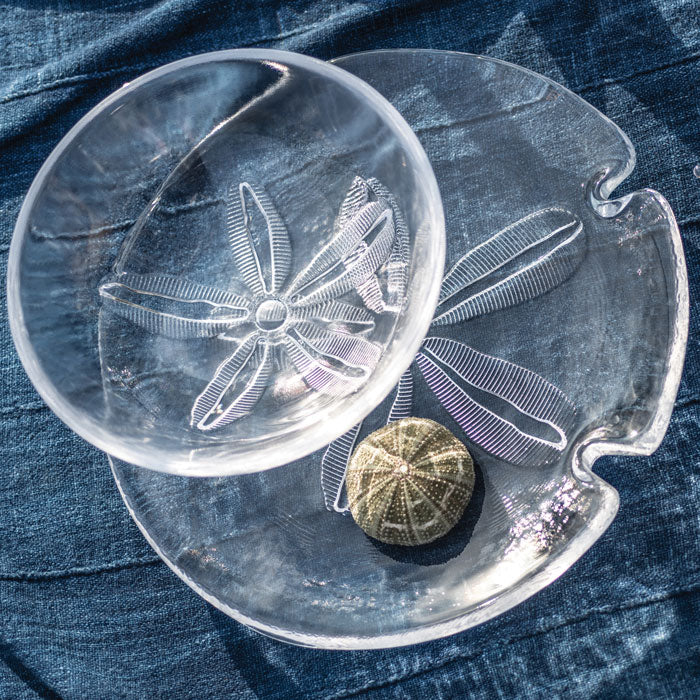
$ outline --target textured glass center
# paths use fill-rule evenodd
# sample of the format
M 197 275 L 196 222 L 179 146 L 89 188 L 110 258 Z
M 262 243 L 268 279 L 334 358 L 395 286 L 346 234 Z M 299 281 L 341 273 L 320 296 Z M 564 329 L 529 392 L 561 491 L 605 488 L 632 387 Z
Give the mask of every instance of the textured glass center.
M 255 313 L 255 321 L 260 329 L 269 331 L 277 329 L 282 326 L 286 319 L 287 315 L 287 311 L 286 307 L 281 301 L 274 299 L 269 299 L 261 303 L 258 307 Z

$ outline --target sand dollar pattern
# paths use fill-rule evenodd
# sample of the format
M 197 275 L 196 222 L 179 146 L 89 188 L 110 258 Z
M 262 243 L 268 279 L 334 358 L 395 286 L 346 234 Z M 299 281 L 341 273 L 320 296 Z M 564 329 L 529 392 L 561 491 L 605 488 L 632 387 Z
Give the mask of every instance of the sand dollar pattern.
M 421 545 L 434 541 L 449 532 L 459 521 L 471 497 L 475 479 L 473 461 L 465 446 L 446 428 L 429 419 L 408 417 L 389 424 L 371 434 L 360 443 L 350 461 L 346 480 L 349 508 L 356 522 L 368 535 L 387 544 L 408 545 Z
M 387 419 L 388 423 L 410 416 L 416 411 L 413 400 L 413 367 L 417 369 L 438 403 L 462 430 L 464 439 L 490 455 L 514 465 L 538 466 L 558 460 L 567 448 L 577 413 L 574 403 L 559 389 L 542 376 L 508 360 L 483 353 L 453 337 L 442 337 L 440 329 L 465 325 L 464 337 L 469 338 L 467 324 L 473 319 L 510 308 L 537 298 L 555 289 L 574 275 L 586 254 L 586 235 L 580 218 L 570 211 L 558 206 L 549 206 L 531 213 L 505 227 L 462 254 L 443 279 L 439 302 L 430 330 L 412 364 L 400 379 Z M 321 485 L 327 510 L 342 513 L 348 512 L 345 479 L 350 457 L 362 432 L 363 423 L 359 423 L 328 446 L 321 460 Z M 448 242 L 461 241 L 461 236 L 448 236 Z M 512 410 L 504 415 L 503 404 L 509 404 Z
M 357 389 L 373 372 L 383 348 L 366 337 L 375 327 L 375 314 L 398 310 L 404 298 L 409 233 L 393 195 L 376 179 L 355 176 L 341 206 L 332 236 L 294 277 L 292 273 L 293 253 L 286 225 L 263 187 L 246 182 L 233 183 L 226 194 L 226 225 L 232 264 L 241 278 L 233 277 L 229 289 L 206 285 L 184 278 L 159 273 L 137 274 L 124 270 L 126 245 L 113 271 L 99 286 L 104 311 L 122 317 L 154 334 L 180 340 L 215 339 L 231 347 L 194 401 L 190 411 L 190 425 L 200 431 L 219 429 L 251 413 L 272 384 L 276 366 L 290 362 L 311 390 L 341 396 Z M 364 304 L 364 308 L 346 296 L 357 292 Z

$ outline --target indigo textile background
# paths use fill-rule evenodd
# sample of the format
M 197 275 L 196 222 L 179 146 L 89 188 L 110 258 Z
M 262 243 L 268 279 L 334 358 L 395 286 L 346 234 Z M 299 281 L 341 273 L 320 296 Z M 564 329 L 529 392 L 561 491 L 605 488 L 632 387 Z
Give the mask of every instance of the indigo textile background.
M 569 3 L 550 1 L 448 2 L 412 0 L 314 2 L 175 0 L 161 2 L 82 0 L 0 1 L 0 267 L 3 277 L 0 322 L 0 698 L 298 698 L 627 697 L 688 698 L 700 696 L 700 351 L 695 299 L 700 283 L 700 180 L 692 172 L 700 160 L 700 5 L 697 0 L 652 0 Z M 409 648 L 374 652 L 327 652 L 297 648 L 269 640 L 235 623 L 200 599 L 160 562 L 131 522 L 113 484 L 105 457 L 65 428 L 33 391 L 13 347 L 6 318 L 4 279 L 11 232 L 24 194 L 41 164 L 64 133 L 94 104 L 125 82 L 163 63 L 201 52 L 243 46 L 266 46 L 301 51 L 324 59 L 354 51 L 386 47 L 441 48 L 481 53 L 519 63 L 563 83 L 607 114 L 626 131 L 638 150 L 638 167 L 617 194 L 649 185 L 666 195 L 678 217 L 688 260 L 691 291 L 691 324 L 686 369 L 669 433 L 652 458 L 603 458 L 595 470 L 620 491 L 621 509 L 615 522 L 594 548 L 552 586 L 499 618 L 454 637 Z

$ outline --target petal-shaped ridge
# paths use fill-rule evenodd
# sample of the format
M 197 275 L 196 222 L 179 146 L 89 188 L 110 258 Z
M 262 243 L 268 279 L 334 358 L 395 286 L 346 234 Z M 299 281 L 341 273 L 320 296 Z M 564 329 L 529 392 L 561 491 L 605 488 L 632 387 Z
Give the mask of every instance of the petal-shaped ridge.
M 386 200 L 392 208 L 394 217 L 395 235 L 394 244 L 387 263 L 387 300 L 385 306 L 393 310 L 399 310 L 404 304 L 407 281 L 410 246 L 408 229 L 403 215 L 393 194 L 380 182 L 375 178 L 369 178 L 368 183 L 377 198 Z
M 323 456 L 321 466 L 321 485 L 325 504 L 327 509 L 342 513 L 349 511 L 344 491 L 344 487 L 347 467 L 357 439 L 362 423 L 359 423 L 328 445 Z
M 351 390 L 367 378 L 379 359 L 382 348 L 358 335 L 318 329 L 311 324 L 298 324 L 285 335 L 284 345 L 292 361 L 309 386 L 316 390 L 328 393 L 344 393 Z
M 219 365 L 212 379 L 195 401 L 191 413 L 191 424 L 201 430 L 205 431 L 224 426 L 250 412 L 265 391 L 272 367 L 272 348 L 267 343 L 259 344 L 259 334 L 253 333 L 242 342 L 235 352 Z
M 357 232 L 352 237 L 355 242 L 351 252 L 335 262 L 317 277 L 297 290 L 296 305 L 303 306 L 322 303 L 338 297 L 358 287 L 368 280 L 387 259 L 391 251 L 394 235 L 393 214 L 389 207 L 377 202 L 368 204 L 366 210 L 362 210 L 352 221 L 352 226 Z
M 411 366 L 402 375 L 397 386 L 395 397 L 388 416 L 387 423 L 393 422 L 408 417 L 412 414 L 413 400 L 413 378 Z
M 124 273 L 104 282 L 99 289 L 105 308 L 131 321 L 152 333 L 176 339 L 206 338 L 218 336 L 233 326 L 245 322 L 249 315 L 249 304 L 246 299 L 238 295 L 216 288 L 165 275 L 147 275 Z
M 427 338 L 415 359 L 427 383 L 439 401 L 472 441 L 487 452 L 512 463 L 534 465 L 551 461 L 559 457 L 568 445 L 568 433 L 574 425 L 576 412 L 573 404 L 560 390 L 536 373 L 507 361 L 489 356 L 454 340 L 442 338 Z M 516 417 L 511 420 L 503 418 L 484 406 L 470 395 L 470 387 L 498 398 L 514 408 Z M 527 424 L 538 425 L 543 429 L 536 432 L 529 427 L 516 425 L 518 413 L 528 419 Z
M 279 292 L 288 276 L 291 262 L 291 249 L 286 227 L 267 194 L 262 188 L 244 182 L 236 186 L 232 186 L 228 195 L 226 217 L 228 235 L 235 261 L 246 284 L 253 294 L 266 294 Z M 254 230 L 254 211 L 250 211 L 252 206 L 264 221 L 264 230 Z
M 585 254 L 585 237 L 580 219 L 568 210 L 552 207 L 534 213 L 512 224 L 466 254 L 454 265 L 443 281 L 439 308 L 433 321 L 434 326 L 456 323 L 516 305 L 541 295 L 560 285 L 574 274 Z M 515 271 L 499 280 L 497 272 L 518 258 L 525 259 L 525 253 L 539 246 L 547 248 Z M 455 296 L 482 279 L 488 286 L 455 303 L 449 303 Z

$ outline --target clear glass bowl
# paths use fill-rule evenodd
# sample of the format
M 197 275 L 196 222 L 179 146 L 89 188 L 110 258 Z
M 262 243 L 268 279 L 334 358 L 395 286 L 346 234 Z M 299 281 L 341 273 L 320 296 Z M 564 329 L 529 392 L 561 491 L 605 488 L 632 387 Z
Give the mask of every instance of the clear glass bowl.
M 27 372 L 47 404 L 76 432 L 108 453 L 149 468 L 198 475 L 230 474 L 270 468 L 306 455 L 343 433 L 388 394 L 420 345 L 436 303 L 444 256 L 444 224 L 439 193 L 430 164 L 413 132 L 390 104 L 366 84 L 337 67 L 293 53 L 262 50 L 233 50 L 197 56 L 162 67 L 124 86 L 85 116 L 58 145 L 38 174 L 24 202 L 13 237 L 8 274 L 9 313 L 14 338 Z
M 396 390 L 361 425 L 308 458 L 268 472 L 229 478 L 191 479 L 151 472 L 114 459 L 113 471 L 127 506 L 147 538 L 172 569 L 201 595 L 237 620 L 278 639 L 324 648 L 373 648 L 415 643 L 461 631 L 505 611 L 556 579 L 597 540 L 612 520 L 619 504 L 616 491 L 592 472 L 593 461 L 602 454 L 648 454 L 658 446 L 667 426 L 681 373 L 688 321 L 687 279 L 679 234 L 672 212 L 662 195 L 647 189 L 610 200 L 609 196 L 634 168 L 634 149 L 623 133 L 595 109 L 556 83 L 519 67 L 483 57 L 434 51 L 381 51 L 345 57 L 336 62 L 370 83 L 395 105 L 419 135 L 439 179 L 447 223 L 447 270 L 435 319 L 413 365 Z M 456 529 L 433 544 L 411 548 L 386 546 L 365 536 L 345 510 L 341 472 L 355 442 L 388 420 L 408 414 L 431 418 L 447 426 L 471 448 L 477 466 L 476 493 Z

